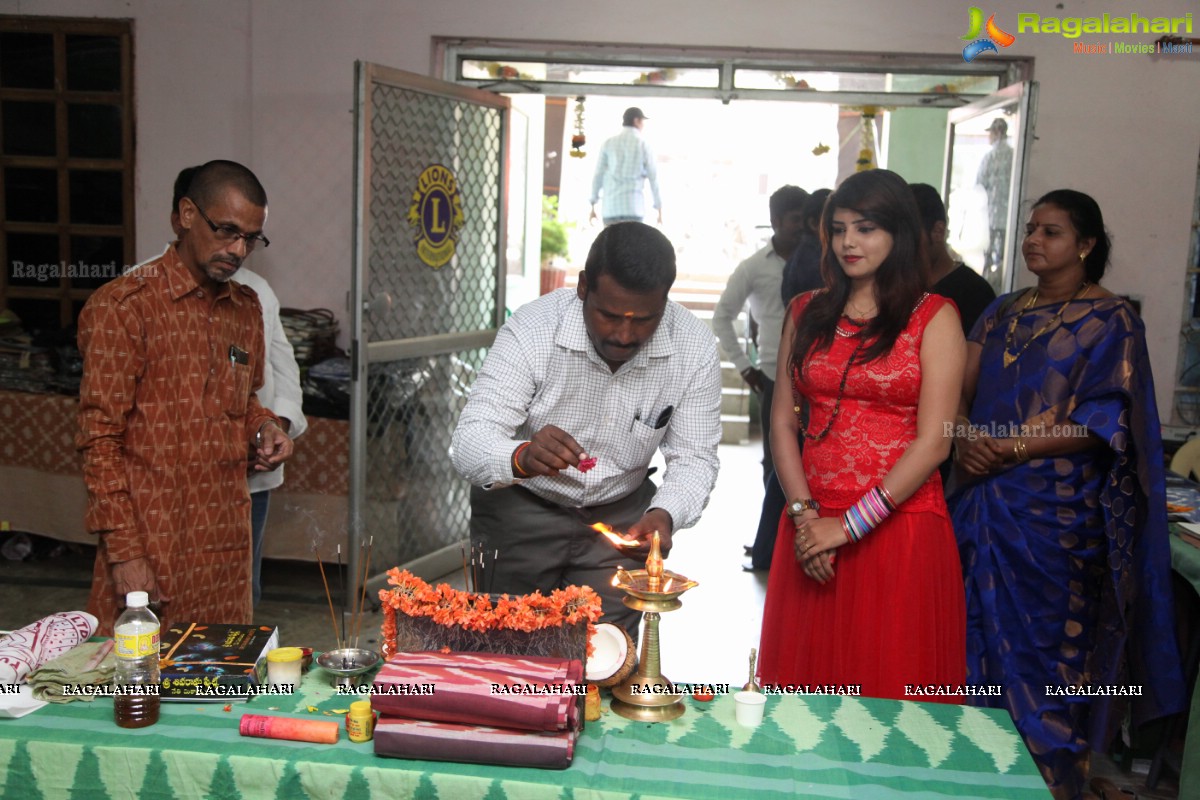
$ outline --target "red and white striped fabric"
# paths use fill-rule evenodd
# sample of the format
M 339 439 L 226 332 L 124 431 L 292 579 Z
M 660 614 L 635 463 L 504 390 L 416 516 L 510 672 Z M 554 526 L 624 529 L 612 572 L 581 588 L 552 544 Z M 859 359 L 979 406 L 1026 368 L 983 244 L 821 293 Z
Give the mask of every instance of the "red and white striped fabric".
M 575 730 L 580 727 L 583 671 L 580 661 L 542 657 L 421 651 L 410 653 L 396 653 L 381 669 L 375 679 L 371 706 L 383 715 L 419 720 L 548 732 Z M 432 694 L 420 694 L 419 687 L 432 684 Z
M 374 731 L 375 755 L 435 761 L 447 761 L 558 769 L 565 769 L 571 765 L 577 732 L 572 730 L 556 732 L 536 732 L 385 717 L 380 719 Z

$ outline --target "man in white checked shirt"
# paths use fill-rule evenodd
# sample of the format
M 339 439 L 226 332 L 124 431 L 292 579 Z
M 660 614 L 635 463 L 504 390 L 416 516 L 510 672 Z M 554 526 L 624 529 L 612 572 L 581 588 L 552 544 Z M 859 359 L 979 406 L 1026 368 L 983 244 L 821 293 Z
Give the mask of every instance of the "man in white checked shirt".
M 664 557 L 669 552 L 673 531 L 694 525 L 706 504 L 718 471 L 717 445 L 720 439 L 720 369 L 715 337 L 692 313 L 666 298 L 675 277 L 675 251 L 664 235 L 643 223 L 627 222 L 605 228 L 592 246 L 577 289 L 560 289 L 521 307 L 499 331 L 453 433 L 452 456 L 457 471 L 472 483 L 471 537 L 484 552 L 499 552 L 482 589 L 513 594 L 550 590 L 572 584 L 591 586 L 604 600 L 605 620 L 623 625 L 636 637 L 640 614 L 624 606 L 611 581 L 618 566 L 635 569 L 645 560 L 653 532 L 659 532 Z M 638 543 L 621 549 L 589 527 L 600 521 Z M 649 463 L 660 449 L 667 464 L 659 487 L 649 479 Z
M 644 197 L 644 182 L 649 182 L 653 198 L 653 206 L 657 211 L 657 222 L 662 225 L 662 204 L 657 177 L 657 167 L 654 155 L 641 132 L 646 117 L 639 107 L 630 107 L 623 113 L 623 128 L 621 133 L 605 141 L 597 159 L 590 200 L 591 207 L 590 220 L 596 220 L 596 205 L 603 195 L 603 221 L 606 226 L 625 221 L 642 221 L 645 214 Z

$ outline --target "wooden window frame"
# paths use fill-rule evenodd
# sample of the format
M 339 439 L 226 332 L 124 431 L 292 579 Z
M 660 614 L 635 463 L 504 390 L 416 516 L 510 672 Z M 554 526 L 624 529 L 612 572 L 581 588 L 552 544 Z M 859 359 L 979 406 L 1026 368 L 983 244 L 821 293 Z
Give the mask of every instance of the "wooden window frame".
M 59 264 L 71 263 L 71 236 L 121 236 L 123 248 L 123 266 L 135 263 L 134 181 L 134 161 L 135 126 L 133 84 L 133 28 L 131 20 L 103 20 L 57 17 L 0 16 L 0 33 L 50 33 L 54 38 L 54 89 L 22 89 L 0 86 L 0 100 L 52 101 L 55 105 L 55 154 L 51 156 L 8 155 L 0 148 L 0 262 L 6 266 L 0 274 L 0 308 L 8 308 L 10 299 L 58 300 L 59 324 L 63 330 L 74 324 L 77 316 L 76 306 L 81 306 L 95 289 L 74 286 L 67 270 L 60 271 L 57 282 L 47 286 L 12 286 L 8 280 L 14 269 L 8 253 L 7 233 L 27 233 L 57 236 Z M 84 91 L 67 89 L 67 60 L 66 39 L 68 35 L 114 36 L 120 41 L 120 87 L 118 91 Z M 68 103 L 99 103 L 120 106 L 122 114 L 121 153 L 120 159 L 69 157 Z M 113 171 L 119 168 L 122 174 L 122 223 L 118 225 L 70 223 L 69 175 L 71 170 L 91 169 Z M 55 170 L 57 174 L 58 218 L 55 222 L 17 222 L 8 220 L 3 183 L 4 167 L 28 167 Z

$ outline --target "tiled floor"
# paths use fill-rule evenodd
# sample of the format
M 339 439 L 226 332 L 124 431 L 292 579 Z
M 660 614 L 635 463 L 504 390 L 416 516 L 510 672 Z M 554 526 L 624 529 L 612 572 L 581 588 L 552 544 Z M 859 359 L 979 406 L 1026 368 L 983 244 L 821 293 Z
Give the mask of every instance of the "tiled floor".
M 667 567 L 700 582 L 683 597 L 683 608 L 663 615 L 660 625 L 661 659 L 664 674 L 676 681 L 742 684 L 747 680 L 750 648 L 757 647 L 767 575 L 742 572 L 742 546 L 752 539 L 757 522 L 761 496 L 760 445 L 753 443 L 744 446 L 721 445 L 721 474 L 701 523 L 677 536 Z M 55 611 L 85 607 L 93 553 L 86 548 L 72 548 L 54 558 L 16 562 L 0 560 L 0 631 L 16 627 Z M 269 561 L 264 564 L 264 600 L 256 611 L 256 621 L 280 626 L 283 643 L 325 649 L 332 647 L 335 637 L 317 566 L 312 563 Z M 1125 774 L 1108 758 L 1095 758 L 1093 773 L 1110 777 L 1120 788 L 1132 787 L 1142 799 L 1166 800 L 1178 797 L 1175 781 L 1164 779 L 1156 791 L 1146 790 L 1143 776 Z M 369 611 L 362 621 L 362 645 L 375 648 L 380 622 L 379 612 Z M 442 579 L 461 589 L 463 576 L 456 572 Z

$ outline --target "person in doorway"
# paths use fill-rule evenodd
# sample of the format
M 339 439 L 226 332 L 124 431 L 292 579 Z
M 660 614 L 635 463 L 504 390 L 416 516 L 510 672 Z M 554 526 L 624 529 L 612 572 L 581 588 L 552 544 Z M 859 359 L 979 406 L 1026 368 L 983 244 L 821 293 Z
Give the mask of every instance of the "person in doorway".
M 261 306 L 264 332 L 264 383 L 257 393 L 259 401 L 276 414 L 284 431 L 294 440 L 307 430 L 307 421 L 302 411 L 303 398 L 299 370 L 292 347 L 285 334 L 280 316 L 280 302 L 266 279 L 246 268 L 237 271 L 236 282 L 254 290 Z M 264 538 L 271 491 L 282 485 L 284 478 L 284 464 L 271 471 L 255 471 L 252 457 L 247 470 L 251 501 L 252 563 L 252 594 L 254 607 L 259 604 L 262 594 L 261 568 Z M 171 224 L 176 236 L 180 235 L 179 209 L 198 167 L 189 167 L 180 172 L 175 182 L 171 216 Z
M 784 277 L 780 283 L 779 294 L 786 309 L 795 295 L 823 287 L 824 279 L 821 275 L 821 215 L 826 201 L 833 192 L 827 188 L 818 188 L 804 203 L 804 208 L 800 214 L 803 218 L 796 249 L 784 267 Z M 762 501 L 762 513 L 758 517 L 758 529 L 752 544 L 745 547 L 746 554 L 750 557 L 749 563 L 741 565 L 745 572 L 769 571 L 775 551 L 775 534 L 779 532 L 779 516 L 788 502 L 777 476 L 773 474 L 767 477 L 767 492 Z M 808 411 L 803 403 L 800 412 L 800 423 L 807 419 Z M 798 445 L 804 446 L 803 439 Z
M 976 181 L 986 192 L 989 239 L 985 256 L 983 270 L 985 276 L 1000 269 L 1004 256 L 1004 249 L 1008 220 L 1009 199 L 1012 175 L 1013 151 L 1007 140 L 1007 122 L 1002 118 L 997 116 L 988 127 L 990 150 L 984 156 L 978 169 Z
M 255 393 L 263 381 L 264 344 L 260 306 L 254 292 L 230 280 L 256 246 L 270 244 L 262 232 L 267 213 L 266 191 L 250 169 L 231 161 L 214 161 L 199 167 L 179 208 L 181 234 L 166 252 L 102 286 L 88 299 L 79 319 L 79 345 L 84 361 L 77 442 L 83 457 L 88 498 L 85 525 L 99 540 L 88 610 L 100 619 L 99 631 L 108 634 L 128 591 L 147 591 L 164 621 L 206 620 L 248 624 L 252 619 L 250 504 L 246 475 L 247 450 L 254 452 L 256 471 L 272 471 L 291 456 L 293 445 L 274 414 L 260 404 Z
M 821 271 L 822 244 L 820 234 L 820 223 L 824 205 L 832 190 L 827 188 L 821 188 L 810 194 L 802 210 L 803 223 L 801 233 L 795 250 L 785 265 L 780 289 L 783 307 L 787 307 L 796 295 L 824 287 L 824 281 Z
M 662 204 L 657 175 L 657 164 L 653 153 L 642 132 L 646 117 L 639 107 L 629 107 L 623 113 L 623 128 L 621 133 L 608 139 L 602 146 L 596 163 L 590 199 L 591 208 L 590 221 L 597 218 L 596 205 L 603 198 L 603 221 L 605 226 L 624 221 L 642 221 L 645 214 L 644 183 L 649 182 L 658 224 L 662 225 Z
M 786 184 L 769 197 L 769 212 L 773 235 L 766 245 L 737 266 L 731 275 L 714 311 L 712 324 L 726 358 L 734 363 L 742 378 L 758 398 L 763 442 L 763 471 L 764 483 L 774 479 L 770 445 L 770 414 L 777 354 L 784 316 L 784 307 L 778 300 L 785 265 L 795 249 L 803 230 L 803 209 L 809 194 L 799 187 Z M 734 331 L 734 321 L 747 303 L 758 328 L 756 365 Z M 762 515 L 770 515 L 776 524 L 783 504 L 768 507 L 765 493 Z M 744 565 L 744 570 L 754 570 L 753 562 Z
M 803 206 L 801 231 L 796 248 L 784 267 L 780 290 L 783 308 L 787 309 L 791 299 L 798 294 L 824 286 L 820 264 L 822 252 L 820 233 L 820 222 L 824 203 L 833 190 L 824 188 L 811 193 Z M 786 498 L 773 471 L 766 479 L 764 501 L 754 542 L 745 548 L 750 561 L 743 564 L 743 571 L 761 571 L 769 569 L 772 561 L 779 519 L 786 505 Z M 802 410 L 802 421 L 806 412 Z
M 636 569 L 644 563 L 654 532 L 660 535 L 663 556 L 669 553 L 674 532 L 697 523 L 717 477 L 720 433 L 720 361 L 714 336 L 702 322 L 667 296 L 676 274 L 674 247 L 659 231 L 642 223 L 630 222 L 605 228 L 593 243 L 577 288 L 556 290 L 518 309 L 496 336 L 453 433 L 452 460 L 458 472 L 471 483 L 471 538 L 486 552 L 499 551 L 488 578 L 490 591 L 516 594 L 586 583 L 603 599 L 604 620 L 620 624 L 636 637 L 640 614 L 622 603 L 623 593 L 611 584 L 616 568 Z M 591 528 L 601 522 L 631 539 L 631 546 L 617 546 Z M 660 450 L 667 463 L 660 487 L 650 481 L 649 461 Z
M 769 199 L 770 219 L 773 235 L 765 246 L 739 264 L 730 276 L 713 313 L 713 327 L 725 356 L 734 363 L 744 381 L 759 396 L 763 437 L 763 469 L 765 478 L 773 469 L 769 441 L 770 397 L 773 391 L 777 351 L 783 323 L 784 309 L 778 301 L 783 268 L 798 244 L 803 222 L 802 210 L 808 194 L 798 186 L 786 185 L 774 192 Z M 734 321 L 747 304 L 758 325 L 757 365 L 753 361 L 734 330 Z

